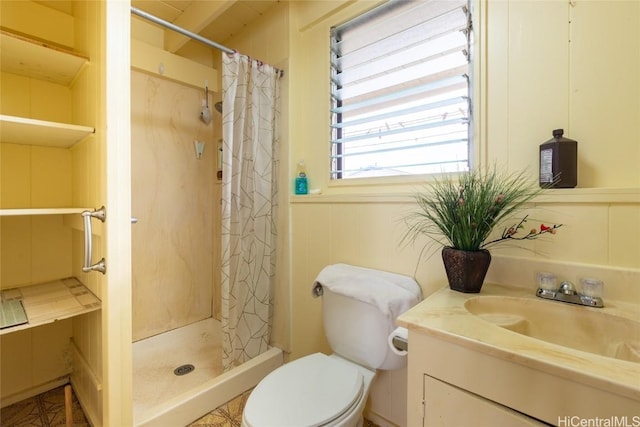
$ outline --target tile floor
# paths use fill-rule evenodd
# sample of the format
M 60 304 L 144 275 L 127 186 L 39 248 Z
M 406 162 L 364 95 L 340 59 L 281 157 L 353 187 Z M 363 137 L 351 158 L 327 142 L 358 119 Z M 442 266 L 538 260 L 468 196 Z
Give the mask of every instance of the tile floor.
M 60 387 L 34 397 L 3 408 L 0 414 L 0 424 L 4 427 L 42 427 L 65 426 L 64 387 Z M 220 407 L 191 423 L 186 427 L 241 427 L 242 411 L 251 392 L 251 389 Z M 90 427 L 74 393 L 73 395 L 72 405 L 73 409 L 73 427 Z M 366 419 L 363 427 L 380 427 Z
M 64 399 L 64 386 L 62 386 L 33 397 L 2 408 L 0 414 L 0 425 L 4 427 L 43 427 L 66 426 Z M 74 427 L 89 427 L 89 424 L 75 395 L 76 394 L 72 394 L 73 423 Z
M 243 409 L 252 390 L 249 390 L 226 404 L 188 425 L 187 427 L 241 427 Z M 366 419 L 365 419 L 363 427 L 381 427 Z
M 252 390 L 249 390 L 229 402 L 190 424 L 186 427 L 240 427 L 241 425 L 243 408 Z

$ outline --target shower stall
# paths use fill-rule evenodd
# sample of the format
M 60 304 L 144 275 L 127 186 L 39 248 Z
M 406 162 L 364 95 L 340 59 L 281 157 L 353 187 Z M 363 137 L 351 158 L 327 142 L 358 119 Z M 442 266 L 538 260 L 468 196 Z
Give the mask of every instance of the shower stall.
M 204 90 L 132 70 L 131 78 L 132 144 L 132 213 L 137 221 L 132 227 L 133 384 L 134 404 L 134 422 L 139 425 L 188 423 L 193 414 L 203 414 L 246 390 L 282 362 L 281 350 L 273 349 L 227 372 L 223 372 L 221 358 L 222 335 L 220 321 L 220 201 L 221 183 L 217 178 L 217 142 L 220 137 L 220 114 L 214 111 L 212 123 L 206 125 L 198 116 Z M 193 140 L 206 142 L 199 158 Z
M 132 69 L 131 76 L 131 126 L 132 214 L 135 218 L 132 228 L 132 307 L 134 425 L 184 425 L 245 391 L 282 363 L 282 352 L 278 349 L 271 349 L 227 371 L 222 368 L 221 293 L 221 205 L 222 183 L 219 177 L 218 142 L 222 137 L 222 116 L 219 110 L 221 94 Z M 210 105 L 217 107 L 210 110 L 211 120 L 203 120 L 202 109 Z

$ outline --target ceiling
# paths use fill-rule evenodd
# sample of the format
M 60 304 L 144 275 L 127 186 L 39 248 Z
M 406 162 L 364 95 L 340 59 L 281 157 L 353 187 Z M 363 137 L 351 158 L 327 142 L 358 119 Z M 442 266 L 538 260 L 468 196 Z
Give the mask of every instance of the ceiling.
M 131 0 L 131 5 L 148 13 L 222 45 L 231 37 L 237 34 L 282 1 L 290 0 L 145 0 Z M 171 30 L 167 30 L 165 38 L 165 49 L 175 53 L 187 43 L 189 39 Z M 73 2 L 69 0 L 34 0 L 35 2 L 68 14 L 73 14 Z
M 157 17 L 223 45 L 226 40 L 237 34 L 280 2 L 280 0 L 218 0 L 210 1 L 194 0 L 132 0 L 131 5 Z M 168 33 L 165 42 L 165 49 L 175 52 L 188 42 L 187 38 L 167 29 Z

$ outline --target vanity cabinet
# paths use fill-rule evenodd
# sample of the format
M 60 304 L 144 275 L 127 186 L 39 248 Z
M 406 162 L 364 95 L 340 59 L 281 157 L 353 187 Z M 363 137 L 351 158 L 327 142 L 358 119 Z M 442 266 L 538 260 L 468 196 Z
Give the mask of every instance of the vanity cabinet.
M 498 384 L 490 379 L 501 375 L 499 371 L 493 375 L 476 371 L 483 365 L 474 363 L 472 354 L 467 353 L 464 349 L 410 330 L 409 335 L 410 349 L 408 356 L 408 426 L 456 426 L 471 425 L 479 427 L 490 426 L 530 427 L 549 425 L 509 407 L 507 402 L 501 401 L 493 396 L 483 395 L 483 387 L 475 387 L 476 383 L 489 381 L 489 387 Z M 524 394 L 527 399 L 535 399 L 534 395 L 529 394 L 528 386 L 522 385 L 520 394 Z M 469 361 L 462 360 L 465 354 L 469 354 Z
M 539 368 L 535 363 L 517 362 L 512 357 L 505 357 L 495 348 L 481 348 L 471 341 L 446 334 L 423 332 L 409 327 L 408 380 L 408 426 L 449 426 L 456 425 L 493 426 L 500 425 L 521 426 L 568 425 L 578 417 L 582 420 L 611 419 L 638 421 L 638 400 L 607 390 L 581 378 L 578 373 L 567 373 L 553 367 Z
M 428 426 L 499 426 L 522 427 L 543 426 L 547 425 L 509 408 L 470 392 L 446 383 L 426 374 L 423 377 L 423 422 L 417 425 Z

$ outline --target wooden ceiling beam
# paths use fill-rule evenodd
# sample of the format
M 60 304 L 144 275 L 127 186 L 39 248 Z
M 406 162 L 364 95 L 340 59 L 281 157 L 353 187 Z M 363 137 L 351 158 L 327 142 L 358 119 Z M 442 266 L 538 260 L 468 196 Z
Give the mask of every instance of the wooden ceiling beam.
M 184 12 L 172 23 L 194 33 L 198 33 L 221 15 L 234 4 L 237 0 L 219 0 L 217 1 L 195 1 L 184 10 Z M 174 53 L 184 46 L 190 39 L 190 38 L 170 30 L 165 30 L 165 50 Z

